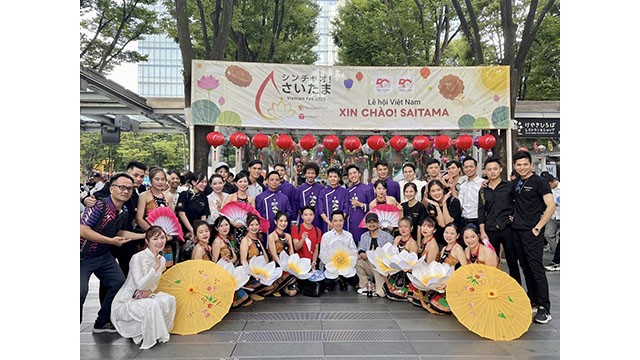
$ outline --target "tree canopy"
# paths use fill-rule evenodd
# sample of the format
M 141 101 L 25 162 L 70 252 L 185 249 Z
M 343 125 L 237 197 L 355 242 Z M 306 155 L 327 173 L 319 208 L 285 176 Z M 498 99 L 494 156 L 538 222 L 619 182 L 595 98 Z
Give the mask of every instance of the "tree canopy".
M 101 142 L 99 132 L 81 133 L 80 140 L 80 154 L 82 173 L 88 176 L 95 170 L 100 168 L 109 173 L 123 171 L 125 166 L 131 161 L 139 161 L 149 166 L 157 166 L 168 169 L 186 170 L 188 159 L 188 147 L 184 134 L 161 134 L 133 133 L 129 132 L 121 134 L 121 141 L 119 145 L 106 145 Z
M 145 35 L 158 33 L 159 29 L 157 25 L 157 13 L 150 7 L 157 1 L 153 0 L 122 0 L 118 1 L 102 0 L 80 0 L 80 62 L 85 66 L 102 73 L 109 73 L 117 65 L 124 63 L 136 63 L 142 61 L 146 61 L 147 57 L 134 50 L 127 50 L 128 45 L 135 41 L 143 39 Z

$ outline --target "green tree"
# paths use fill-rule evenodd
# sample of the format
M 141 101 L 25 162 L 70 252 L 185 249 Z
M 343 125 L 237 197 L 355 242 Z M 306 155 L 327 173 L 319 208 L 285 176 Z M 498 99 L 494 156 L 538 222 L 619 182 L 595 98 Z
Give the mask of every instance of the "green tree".
M 537 36 L 531 48 L 529 56 L 525 64 L 523 78 L 519 94 L 519 98 L 523 100 L 556 100 L 560 99 L 560 19 L 559 6 L 555 5 L 551 10 L 542 23 Z
M 335 27 L 332 35 L 338 48 L 338 56 L 340 65 L 397 66 L 440 65 L 447 48 L 458 32 L 458 27 L 451 24 L 452 11 L 447 1 L 403 0 L 386 0 L 382 1 L 354 0 L 347 3 L 339 9 L 338 14 L 334 22 Z
M 254 62 L 264 62 L 310 64 L 317 60 L 312 48 L 319 42 L 315 32 L 315 20 L 320 10 L 313 0 L 198 0 L 194 1 L 178 0 L 174 1 L 164 0 L 168 11 L 162 22 L 163 29 L 177 41 L 181 49 L 184 69 L 185 87 L 185 106 L 190 107 L 191 63 L 192 59 L 227 60 Z
M 80 60 L 82 65 L 102 73 L 108 73 L 117 65 L 124 63 L 131 63 L 146 61 L 147 57 L 134 50 L 125 50 L 130 43 L 143 39 L 145 35 L 158 33 L 157 14 L 151 7 L 156 0 L 122 0 L 118 1 L 102 0 L 80 0 Z
M 94 169 L 104 166 L 104 171 L 111 173 L 124 170 L 128 162 L 135 160 L 144 163 L 149 167 L 156 166 L 168 169 L 186 170 L 185 161 L 188 157 L 188 151 L 183 134 L 157 134 L 125 132 L 121 134 L 121 140 L 119 145 L 105 145 L 100 140 L 100 133 L 96 132 L 81 133 L 80 140 L 80 153 L 81 167 L 84 175 L 89 176 Z

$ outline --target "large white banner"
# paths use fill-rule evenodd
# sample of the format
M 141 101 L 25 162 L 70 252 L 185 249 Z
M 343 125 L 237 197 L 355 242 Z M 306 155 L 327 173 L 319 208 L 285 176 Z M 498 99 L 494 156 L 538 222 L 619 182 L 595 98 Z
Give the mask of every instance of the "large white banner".
M 509 66 L 454 67 L 351 67 L 272 64 L 193 60 L 191 120 L 193 125 L 212 125 L 285 129 L 290 128 L 344 130 L 444 130 L 509 128 Z

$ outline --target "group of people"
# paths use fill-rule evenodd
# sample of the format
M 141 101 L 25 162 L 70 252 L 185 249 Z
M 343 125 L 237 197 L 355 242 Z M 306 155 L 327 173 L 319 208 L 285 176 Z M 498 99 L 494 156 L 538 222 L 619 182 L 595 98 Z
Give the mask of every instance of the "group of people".
M 376 176 L 371 183 L 363 183 L 361 169 L 354 164 L 327 170 L 327 186 L 317 181 L 321 169 L 312 161 L 303 166 L 304 183 L 295 186 L 286 180 L 285 164 L 277 164 L 265 176 L 262 161 L 253 160 L 230 181 L 228 164 L 219 163 L 208 179 L 203 172 L 190 173 L 184 189 L 171 185 L 179 175 L 156 168 L 149 169 L 150 188 L 140 189 L 147 170 L 144 164 L 131 162 L 124 173 L 116 175 L 100 190 L 82 200 L 85 209 L 81 216 L 81 315 L 91 273 L 100 279 L 100 308 L 93 332 L 116 332 L 148 347 L 168 339 L 176 303 L 169 294 L 153 293 L 163 269 L 175 262 L 191 259 L 218 261 L 222 258 L 240 267 L 257 256 L 279 264 L 281 252 L 309 259 L 313 270 L 324 269 L 323 254 L 337 242 L 359 253 L 353 276 L 322 281 L 322 290 L 331 291 L 337 286 L 344 291 L 351 285 L 360 293 L 410 302 L 436 314 L 446 314 L 446 289 L 424 293 L 411 285 L 403 271 L 387 277 L 376 271 L 367 257 L 367 252 L 390 243 L 401 251 L 413 252 L 428 262 L 436 261 L 457 267 L 476 262 L 498 267 L 503 252 L 510 275 L 519 283 L 522 268 L 536 323 L 546 323 L 551 320 L 548 285 L 542 258 L 546 234 L 554 234 L 553 242 L 559 271 L 559 183 L 552 175 L 538 176 L 533 171 L 529 152 L 519 151 L 512 155 L 516 178 L 511 181 L 502 180 L 503 165 L 497 156 L 484 160 L 484 176 L 477 175 L 477 161 L 472 157 L 446 162 L 443 175 L 439 160 L 431 159 L 424 170 L 424 180 L 418 179 L 416 165 L 409 163 L 402 165 L 403 180 L 396 182 L 390 177 L 388 164 L 380 160 L 375 165 Z M 283 276 L 268 287 L 253 278 L 235 294 L 233 306 L 247 306 L 268 296 L 295 296 L 313 283 L 283 272 Z M 145 221 L 148 212 L 158 207 L 168 207 L 175 211 L 187 240 L 182 243 Z M 369 210 L 381 204 L 395 206 L 402 215 L 397 227 L 381 228 L 379 216 Z M 254 208 L 259 215 L 249 214 L 243 223 L 219 213 L 230 202 L 243 202 Z M 261 219 L 269 222 L 268 232 L 261 229 Z M 556 225 L 553 231 L 544 228 L 549 223 Z M 552 192 L 551 187 L 558 188 L 557 196 Z M 341 179 L 344 174 L 348 180 L 345 185 Z

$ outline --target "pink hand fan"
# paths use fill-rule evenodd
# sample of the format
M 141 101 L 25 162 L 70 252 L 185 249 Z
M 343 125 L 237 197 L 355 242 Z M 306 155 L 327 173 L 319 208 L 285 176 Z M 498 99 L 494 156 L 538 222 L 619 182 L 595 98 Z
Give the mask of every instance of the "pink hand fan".
M 223 206 L 219 213 L 227 217 L 230 221 L 240 223 L 246 226 L 246 219 L 248 214 L 251 213 L 257 215 L 260 221 L 260 230 L 265 233 L 268 233 L 270 225 L 268 220 L 262 217 L 259 213 L 254 207 L 247 203 L 238 201 L 232 201 Z
M 150 211 L 146 219 L 147 222 L 152 225 L 159 226 L 164 229 L 166 233 L 173 236 L 175 235 L 182 241 L 184 241 L 182 228 L 178 219 L 174 212 L 170 208 L 166 207 L 159 207 Z
M 379 204 L 372 208 L 369 212 L 374 213 L 378 215 L 380 228 L 397 227 L 401 216 L 400 210 L 396 206 L 387 204 Z M 359 225 L 360 228 L 366 228 L 366 214 L 361 221 Z
M 484 239 L 483 241 L 482 239 L 482 243 L 486 246 L 493 250 L 495 254 L 496 252 L 496 251 L 494 247 L 490 242 L 488 239 Z

